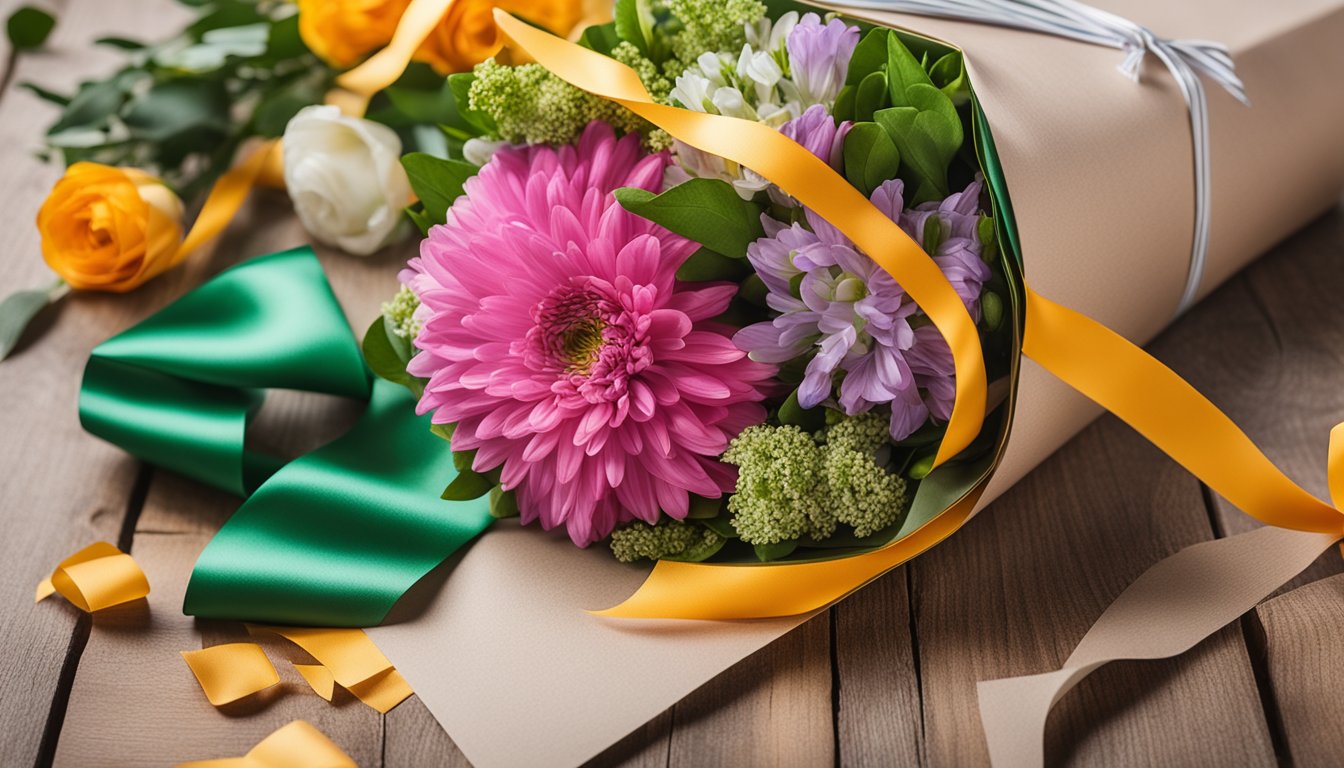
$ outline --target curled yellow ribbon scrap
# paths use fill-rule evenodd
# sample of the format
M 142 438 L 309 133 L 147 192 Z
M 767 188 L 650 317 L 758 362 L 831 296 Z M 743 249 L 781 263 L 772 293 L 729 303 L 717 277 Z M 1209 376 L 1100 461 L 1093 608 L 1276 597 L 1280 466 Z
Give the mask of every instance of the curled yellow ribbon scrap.
M 957 399 L 937 463 L 960 452 L 981 429 L 985 400 L 985 379 L 979 339 L 971 319 L 943 275 L 918 245 L 823 161 L 773 129 L 750 121 L 689 111 L 653 102 L 634 71 L 618 62 L 527 25 L 497 10 L 496 23 L 514 44 L 559 77 L 584 90 L 621 104 L 685 143 L 751 168 L 835 225 L 898 281 L 924 310 L 948 342 L 956 360 Z M 1115 332 L 1028 289 L 1023 353 L 1131 425 L 1220 494 L 1257 519 L 1278 527 L 1344 536 L 1344 430 L 1337 427 L 1331 437 L 1331 488 L 1335 506 L 1322 502 L 1287 478 L 1226 415 L 1167 367 Z M 634 596 L 599 615 L 635 618 L 737 619 L 798 615 L 822 608 L 941 541 L 967 521 L 979 497 L 979 488 L 914 533 L 877 551 L 832 561 L 748 567 L 660 561 Z
M 315 727 L 305 721 L 297 720 L 274 732 L 260 742 L 243 757 L 196 761 L 179 764 L 176 768 L 357 768 L 357 764 L 340 748 Z
M 264 626 L 260 625 L 248 625 L 249 632 L 275 634 L 299 646 L 327 670 L 333 680 L 367 705 L 381 713 L 386 713 L 413 694 L 410 686 L 363 630 Z M 300 668 L 300 672 L 319 695 L 324 692 L 317 687 L 325 676 Z
M 278 684 L 280 680 L 278 672 L 261 647 L 255 643 L 241 642 L 213 646 L 199 650 L 180 653 L 201 686 L 209 702 L 216 707 L 225 706 Z
M 293 664 L 294 667 L 317 695 L 329 702 L 333 700 L 335 692 L 335 680 L 330 670 L 321 664 L 309 665 Z
M 97 542 L 62 560 L 49 578 L 43 580 L 36 588 L 35 602 L 39 602 L 53 594 L 58 594 L 82 610 L 90 613 L 143 598 L 149 594 L 150 588 L 144 573 L 131 556 L 122 552 L 111 543 Z

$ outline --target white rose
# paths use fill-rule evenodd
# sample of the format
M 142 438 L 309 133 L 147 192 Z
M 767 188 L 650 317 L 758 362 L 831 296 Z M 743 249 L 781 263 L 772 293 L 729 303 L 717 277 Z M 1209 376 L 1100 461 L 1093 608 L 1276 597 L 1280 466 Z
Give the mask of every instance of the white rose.
M 400 163 L 401 141 L 389 127 L 363 119 L 344 116 L 336 106 L 317 105 L 304 108 L 289 121 L 283 137 L 284 174 L 286 186 L 296 211 L 305 228 L 317 240 L 356 255 L 370 255 L 395 237 L 402 221 L 402 210 L 414 197 L 405 171 Z

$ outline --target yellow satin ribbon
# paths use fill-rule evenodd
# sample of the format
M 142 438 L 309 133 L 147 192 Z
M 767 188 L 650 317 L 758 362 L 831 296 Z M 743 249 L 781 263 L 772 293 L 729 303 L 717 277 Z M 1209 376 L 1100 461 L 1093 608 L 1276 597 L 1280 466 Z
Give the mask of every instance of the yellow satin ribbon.
M 333 700 L 335 692 L 335 680 L 331 671 L 321 664 L 309 665 L 293 664 L 294 667 L 309 685 L 312 690 L 329 703 Z
M 62 560 L 50 577 L 40 582 L 36 589 L 35 602 L 39 602 L 53 594 L 59 594 L 85 612 L 92 612 L 144 598 L 150 593 L 150 587 L 144 573 L 131 556 L 122 552 L 111 543 L 97 542 Z
M 270 140 L 254 149 L 245 160 L 222 175 L 212 187 L 193 225 L 178 249 L 177 262 L 182 261 L 197 249 L 221 233 L 232 220 L 259 179 L 284 179 L 279 140 Z
M 197 761 L 179 764 L 176 768 L 357 768 L 357 764 L 343 751 L 320 731 L 305 721 L 297 720 L 277 730 L 260 742 L 243 757 Z
M 261 647 L 255 643 L 241 642 L 218 645 L 194 651 L 182 651 L 181 655 L 201 686 L 209 702 L 214 706 L 219 707 L 235 702 L 278 684 L 280 680 L 278 672 Z
M 369 706 L 384 714 L 413 694 L 410 686 L 363 630 L 287 627 L 248 625 L 249 632 L 275 634 L 299 646 L 328 670 L 333 680 Z M 312 677 L 300 670 L 307 681 L 321 694 L 313 680 L 316 674 Z
M 536 29 L 496 9 L 496 25 L 522 50 L 570 84 L 625 106 L 687 144 L 751 168 L 835 225 L 899 282 L 928 315 L 950 345 L 956 361 L 957 399 L 937 463 L 956 455 L 979 433 L 984 411 L 985 385 L 981 346 L 973 322 L 945 278 L 919 246 L 829 166 L 775 130 L 754 122 L 679 109 L 653 102 L 634 71 L 620 63 Z M 1176 374 L 1129 341 L 1090 319 L 1027 290 L 1024 354 L 1130 424 L 1211 487 L 1257 519 L 1279 527 L 1344 535 L 1344 430 L 1337 426 L 1331 437 L 1331 487 L 1335 507 L 1320 501 L 1284 476 L 1229 418 Z M 813 563 L 744 566 L 659 562 L 637 593 L 623 603 L 599 614 L 631 618 L 740 619 L 802 614 L 822 608 L 944 539 L 968 520 L 981 489 L 977 490 L 911 535 L 880 550 L 843 559 Z
M 365 107 L 370 96 L 395 82 L 404 72 L 416 52 L 451 8 L 454 0 L 412 0 L 399 21 L 391 40 L 387 45 L 358 66 L 337 77 L 336 82 L 338 86 L 364 99 Z

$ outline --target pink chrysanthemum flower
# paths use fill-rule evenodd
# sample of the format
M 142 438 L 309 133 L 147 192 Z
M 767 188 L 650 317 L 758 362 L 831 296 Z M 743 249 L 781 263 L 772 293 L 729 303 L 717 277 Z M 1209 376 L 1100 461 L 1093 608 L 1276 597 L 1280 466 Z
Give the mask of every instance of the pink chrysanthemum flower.
M 678 284 L 673 275 L 697 245 L 619 207 L 611 192 L 623 186 L 658 189 L 668 157 L 644 154 L 634 134 L 618 140 L 610 126 L 593 122 L 575 146 L 503 148 L 467 185 L 442 226 L 434 227 L 402 277 L 423 302 L 417 316 L 422 322 L 409 372 L 430 380 L 417 409 L 439 423 L 455 423 L 453 450 L 477 450 L 472 468 L 482 472 L 500 468 L 503 488 L 516 490 L 523 523 L 539 518 L 544 529 L 562 525 L 580 547 L 604 538 L 617 524 L 636 519 L 654 523 L 661 512 L 679 520 L 687 515 L 690 493 L 713 498 L 733 489 L 734 474 L 716 459 L 743 428 L 765 419 L 762 388 L 775 369 L 748 359 L 731 341 L 732 329 L 710 321 L 726 309 L 735 292 L 734 284 Z

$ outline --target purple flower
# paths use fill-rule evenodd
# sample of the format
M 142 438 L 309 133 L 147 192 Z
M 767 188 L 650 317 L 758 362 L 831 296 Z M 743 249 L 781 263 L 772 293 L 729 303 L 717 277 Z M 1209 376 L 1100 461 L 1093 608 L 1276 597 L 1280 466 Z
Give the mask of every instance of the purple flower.
M 798 87 L 804 106 L 818 104 L 831 105 L 845 82 L 850 60 L 860 38 L 859 27 L 847 25 L 839 19 L 834 19 L 823 25 L 817 13 L 807 13 L 789 33 L 786 43 L 790 66 L 791 78 Z
M 891 438 L 903 440 L 929 419 L 947 420 L 956 393 L 951 352 L 935 327 L 910 323 L 919 310 L 899 284 L 834 227 L 810 210 L 804 211 L 808 227 L 762 218 L 767 235 L 748 246 L 748 259 L 768 289 L 767 306 L 780 314 L 774 319 L 744 328 L 734 336 L 734 343 L 759 362 L 783 363 L 812 353 L 798 392 L 800 405 L 811 408 L 833 397 L 846 414 L 855 415 L 885 404 L 891 407 Z M 904 212 L 902 181 L 886 181 L 872 194 L 872 202 L 918 241 L 931 217 L 938 216 L 946 235 L 932 256 L 972 312 L 977 316 L 980 292 L 991 271 L 982 261 L 974 225 L 980 185 L 979 181 L 940 204 Z M 837 389 L 833 384 L 843 374 Z
M 844 140 L 853 124 L 849 121 L 844 121 L 838 127 L 826 107 L 815 103 L 800 116 L 785 123 L 780 129 L 783 134 L 798 143 L 814 155 L 838 170 L 842 169 Z

